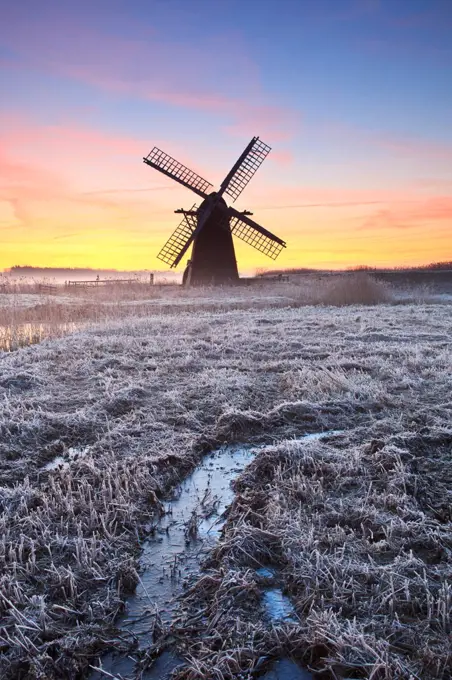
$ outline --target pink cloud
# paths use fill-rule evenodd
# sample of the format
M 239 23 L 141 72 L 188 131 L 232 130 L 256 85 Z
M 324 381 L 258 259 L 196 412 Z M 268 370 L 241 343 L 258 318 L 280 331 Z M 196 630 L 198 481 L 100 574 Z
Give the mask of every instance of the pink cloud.
M 144 142 L 130 138 L 104 134 L 95 130 L 63 126 L 40 126 L 17 116 L 0 116 L 0 200 L 11 207 L 12 212 L 19 224 L 32 227 L 37 214 L 49 214 L 59 209 L 63 220 L 68 216 L 68 204 L 74 206 L 119 213 L 128 199 L 99 195 L 91 196 L 82 190 L 104 183 L 114 186 L 124 183 L 125 178 L 133 184 L 135 180 L 138 186 L 152 183 L 151 177 L 145 178 L 140 160 L 146 147 Z
M 388 135 L 371 135 L 374 142 L 379 145 L 402 156 L 411 157 L 431 158 L 443 159 L 452 161 L 452 144 L 416 138 L 404 137 L 399 137 Z
M 365 219 L 357 229 L 364 231 L 378 231 L 382 229 L 388 230 L 411 229 L 418 228 L 419 226 L 427 228 L 438 221 L 445 221 L 452 225 L 452 196 L 438 196 L 425 200 L 421 200 L 405 205 L 393 205 L 384 210 L 380 210 Z
M 279 165 L 288 167 L 294 163 L 294 154 L 290 150 L 286 149 L 279 149 L 277 150 L 272 150 L 271 155 L 269 159 L 275 162 Z
M 424 177 L 417 180 L 414 184 L 421 188 L 433 189 L 446 190 L 452 195 L 452 179 L 446 179 L 434 177 Z
M 452 196 L 438 194 L 428 197 L 422 196 L 416 186 L 410 188 L 389 190 L 371 189 L 346 189 L 333 187 L 283 186 L 274 185 L 271 189 L 258 187 L 251 191 L 252 199 L 249 203 L 258 222 L 266 223 L 268 216 L 279 221 L 302 224 L 304 234 L 321 239 L 323 234 L 340 227 L 342 234 L 341 239 L 346 239 L 350 242 L 357 241 L 361 238 L 381 238 L 382 232 L 395 238 L 397 234 L 416 232 L 425 240 L 430 233 L 433 240 L 445 230 L 449 230 L 452 223 Z
M 418 200 L 419 196 L 417 191 L 413 189 L 363 189 L 323 186 L 306 186 L 302 184 L 281 186 L 272 182 L 271 186 L 259 184 L 253 185 L 250 189 L 250 193 L 253 197 L 254 202 L 264 208 L 268 209 L 272 208 L 277 209 L 284 207 L 328 207 L 351 206 L 355 205 L 390 204 Z
M 67 19 L 54 19 L 51 23 L 35 17 L 25 21 L 15 21 L 13 29 L 2 37 L 3 44 L 16 56 L 13 64 L 75 79 L 109 92 L 214 114 L 223 128 L 233 134 L 253 134 L 266 135 L 274 141 L 290 138 L 299 122 L 299 115 L 281 106 L 270 103 L 259 81 L 258 71 L 237 36 L 206 38 L 201 47 L 169 43 L 152 33 L 141 39 L 129 40 L 90 29 L 74 20 L 69 24 Z
M 375 132 L 358 126 L 346 124 L 338 121 L 331 120 L 323 123 L 317 123 L 314 132 L 324 138 L 328 138 L 345 145 L 359 146 L 364 150 L 374 150 L 386 153 L 392 157 L 411 158 L 416 158 L 420 160 L 444 160 L 452 162 L 452 143 L 417 137 L 405 136 L 397 134 Z
M 152 172 L 142 164 L 142 157 L 146 155 L 154 144 L 162 148 L 195 171 L 204 176 L 210 173 L 205 167 L 199 167 L 189 147 L 182 147 L 170 140 L 160 139 L 153 140 L 152 144 L 147 140 L 121 134 L 106 133 L 97 129 L 71 124 L 37 124 L 31 119 L 19 114 L 0 115 L 0 148 L 9 165 L 7 175 L 11 179 L 14 174 L 18 181 L 24 178 L 31 168 L 38 167 L 44 176 L 50 175 L 59 179 L 54 183 L 57 188 L 63 181 L 74 189 L 90 191 L 123 189 L 128 183 L 130 190 L 150 189 L 154 186 L 168 186 L 169 180 Z M 203 153 L 197 149 L 199 157 L 203 159 Z M 41 187 L 41 181 L 36 184 Z
M 130 137 L 105 133 L 99 130 L 75 125 L 41 124 L 36 124 L 29 118 L 19 113 L 0 114 L 0 140 L 2 147 L 16 151 L 24 147 L 31 148 L 37 148 L 41 146 L 52 152 L 55 146 L 60 154 L 60 158 L 63 165 L 65 159 L 64 148 L 65 140 L 71 155 L 78 147 L 85 155 L 90 154 L 98 156 L 102 153 L 112 154 L 141 156 L 148 142 Z M 45 162 L 45 153 L 41 159 Z
M 19 224 L 28 224 L 30 215 L 29 207 L 30 201 L 41 200 L 48 200 L 57 195 L 63 190 L 64 184 L 59 176 L 34 163 L 19 161 L 5 148 L 4 140 L 0 136 L 0 200 L 10 205 L 12 213 Z

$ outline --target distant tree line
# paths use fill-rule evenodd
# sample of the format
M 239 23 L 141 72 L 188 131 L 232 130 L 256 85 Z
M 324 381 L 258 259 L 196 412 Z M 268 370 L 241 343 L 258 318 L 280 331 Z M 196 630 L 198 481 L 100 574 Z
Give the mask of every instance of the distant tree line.
M 12 274 L 23 276 L 28 276 L 40 274 L 55 275 L 60 275 L 68 273 L 87 274 L 91 274 L 95 272 L 115 273 L 119 270 L 113 269 L 102 269 L 67 267 L 46 267 L 24 266 L 12 266 L 8 271 Z
M 412 266 L 386 267 L 375 267 L 364 265 L 360 265 L 348 268 L 347 271 L 368 271 L 372 272 L 385 271 L 425 271 L 452 270 L 452 261 L 443 261 L 445 262 L 430 263 L 426 265 Z
M 108 275 L 142 273 L 137 271 L 125 271 L 114 269 L 104 269 L 68 267 L 49 267 L 21 266 L 17 265 L 5 270 L 5 273 L 16 276 L 27 277 L 43 277 L 47 278 L 64 276 L 69 277 L 72 275 L 82 275 L 87 277 L 99 274 Z
M 365 265 L 358 265 L 342 270 L 318 269 L 312 268 L 292 268 L 276 270 L 257 270 L 256 275 L 259 277 L 264 277 L 275 276 L 280 274 L 285 275 L 321 274 L 347 272 L 400 272 L 444 271 L 448 271 L 452 270 L 452 261 L 446 261 L 442 262 L 432 263 L 426 265 L 414 266 L 384 267 L 377 267 Z

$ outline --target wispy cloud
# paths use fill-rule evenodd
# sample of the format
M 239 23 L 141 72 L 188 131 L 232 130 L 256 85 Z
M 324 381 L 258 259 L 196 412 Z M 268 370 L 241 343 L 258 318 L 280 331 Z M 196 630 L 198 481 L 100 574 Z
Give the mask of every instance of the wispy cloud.
M 146 193 L 150 192 L 159 191 L 175 190 L 179 187 L 176 184 L 168 186 L 161 186 L 133 189 L 135 188 L 102 189 L 104 190 L 89 191 L 83 192 L 83 195 L 91 196 L 92 195 L 119 194 L 125 194 Z
M 326 139 L 345 145 L 350 145 L 354 148 L 358 147 L 365 152 L 379 152 L 394 158 L 409 158 L 421 160 L 432 160 L 452 162 L 452 143 L 426 137 L 405 135 L 401 134 L 371 130 L 355 125 L 336 120 L 329 120 L 316 123 L 312 131 Z
M 307 203 L 297 204 L 292 204 L 268 206 L 257 206 L 256 209 L 263 210 L 299 209 L 308 208 L 326 208 L 349 207 L 372 205 L 377 205 L 387 203 L 384 201 L 377 200 L 373 201 L 360 201 L 338 202 Z
M 143 186 L 146 180 L 139 162 L 144 143 L 132 138 L 104 134 L 92 129 L 78 127 L 38 125 L 23 117 L 16 115 L 0 116 L 0 201 L 10 206 L 11 215 L 19 226 L 33 227 L 39 215 L 59 214 L 61 222 L 71 221 L 72 216 L 89 207 L 93 209 L 118 214 L 125 197 L 108 195 L 117 191 L 114 187 L 104 196 L 102 191 L 90 193 L 89 187 L 104 182 L 120 189 L 125 174 L 129 180 L 136 178 L 137 188 L 149 189 Z M 121 171 L 116 168 L 119 157 L 121 161 Z
M 390 230 L 395 232 L 399 230 L 415 229 L 421 227 L 425 227 L 427 236 L 427 230 L 437 225 L 438 222 L 445 222 L 452 225 L 452 196 L 439 196 L 424 200 L 420 200 L 409 205 L 394 205 L 379 211 L 364 219 L 358 227 L 358 230 L 365 231 L 382 231 Z
M 79 232 L 71 232 L 73 233 L 59 234 L 61 235 L 54 236 L 52 240 L 56 241 L 57 240 L 62 240 L 70 238 L 79 234 Z
M 452 144 L 445 142 L 439 142 L 432 140 L 383 134 L 369 135 L 370 141 L 389 151 L 401 156 L 410 157 L 415 157 L 429 159 L 443 159 L 452 162 Z
M 51 22 L 35 15 L 24 21 L 12 21 L 9 32 L 4 32 L 1 41 L 11 54 L 10 63 L 18 67 L 33 69 L 74 79 L 114 94 L 144 99 L 186 109 L 198 110 L 215 115 L 221 126 L 232 134 L 254 134 L 258 124 L 259 134 L 266 135 L 274 141 L 290 138 L 299 124 L 299 114 L 273 102 L 261 85 L 258 70 L 237 36 L 206 38 L 197 47 L 193 44 L 172 43 L 163 37 L 151 33 L 133 40 L 93 29 L 68 16 L 62 16 L 57 14 Z
M 291 208 L 324 207 L 347 207 L 382 204 L 389 205 L 411 202 L 419 199 L 419 191 L 412 188 L 402 188 L 386 189 L 343 187 L 331 186 L 327 184 L 318 186 L 300 184 L 281 185 L 275 182 L 271 187 L 258 184 L 249 191 L 253 197 L 253 205 L 268 209 L 283 207 Z

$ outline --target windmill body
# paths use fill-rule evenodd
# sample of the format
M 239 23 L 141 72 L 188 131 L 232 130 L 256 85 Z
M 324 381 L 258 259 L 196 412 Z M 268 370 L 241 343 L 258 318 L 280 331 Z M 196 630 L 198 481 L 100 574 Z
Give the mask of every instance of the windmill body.
M 207 285 L 225 285 L 237 283 L 239 277 L 232 235 L 230 229 L 227 203 L 221 197 L 218 201 L 215 191 L 205 199 L 198 209 L 197 219 L 199 220 L 205 210 L 210 213 L 202 230 L 195 236 L 189 265 L 187 266 L 186 285 L 194 286 Z M 210 205 L 213 201 L 217 201 L 215 207 L 210 212 Z
M 184 273 L 183 282 L 186 286 L 223 285 L 237 283 L 239 279 L 232 235 L 236 236 L 273 259 L 277 257 L 282 249 L 286 246 L 285 242 L 250 219 L 248 211 L 239 212 L 226 204 L 222 194 L 228 194 L 235 201 L 270 151 L 270 148 L 257 137 L 253 137 L 216 192 L 211 191 L 212 185 L 201 177 L 156 147 L 143 159 L 145 163 L 191 190 L 203 199 L 199 207 L 195 205 L 189 210 L 180 209 L 175 211 L 184 215 L 182 221 L 160 251 L 157 257 L 172 268 L 177 266 L 190 246 L 193 245 L 192 254 Z

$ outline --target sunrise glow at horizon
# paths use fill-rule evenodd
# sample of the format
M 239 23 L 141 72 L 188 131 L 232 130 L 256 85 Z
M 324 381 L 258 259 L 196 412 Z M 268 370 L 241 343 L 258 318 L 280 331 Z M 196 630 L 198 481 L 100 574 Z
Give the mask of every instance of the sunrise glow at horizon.
M 452 3 L 448 0 L 259 0 L 129 0 L 68 3 L 28 0 L 3 8 L 0 32 L 0 83 L 3 97 L 0 112 L 0 270 L 13 266 L 114 268 L 119 270 L 166 269 L 155 257 L 180 220 L 174 209 L 191 207 L 198 197 L 141 162 L 155 144 L 217 187 L 254 134 L 272 147 L 272 151 L 234 206 L 253 211 L 254 219 L 289 244 L 275 263 L 242 242 L 235 241 L 239 270 L 306 267 L 407 266 L 452 259 L 452 44 Z

